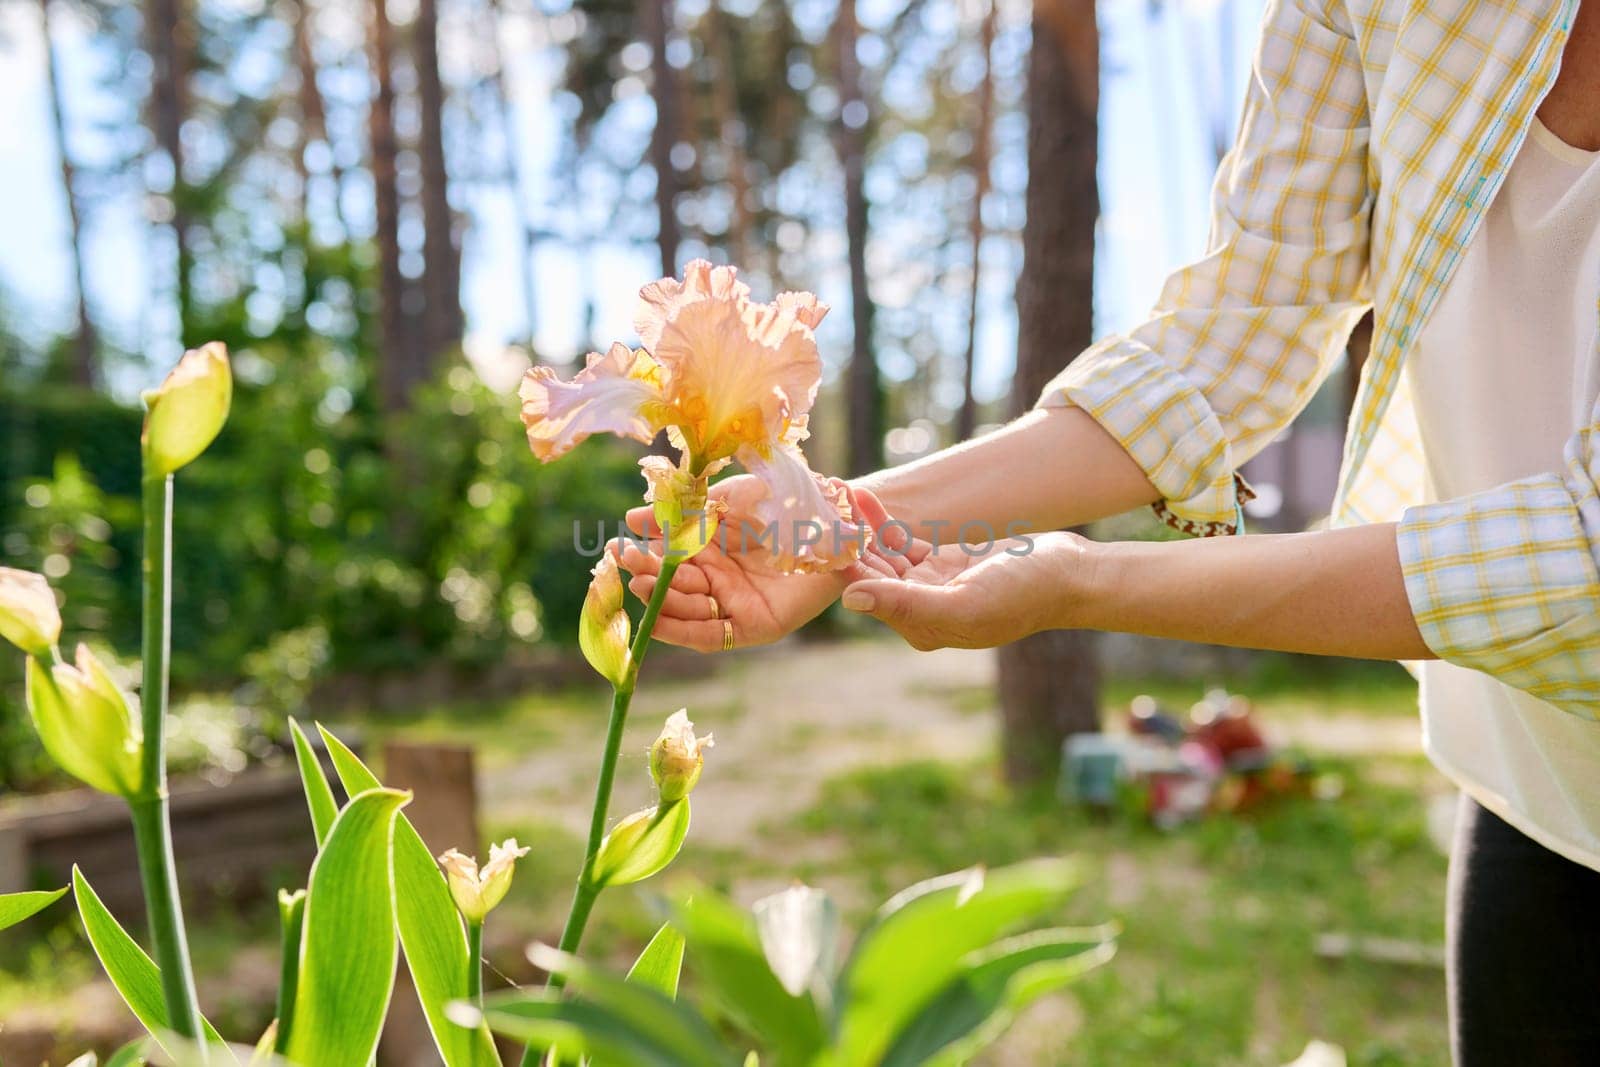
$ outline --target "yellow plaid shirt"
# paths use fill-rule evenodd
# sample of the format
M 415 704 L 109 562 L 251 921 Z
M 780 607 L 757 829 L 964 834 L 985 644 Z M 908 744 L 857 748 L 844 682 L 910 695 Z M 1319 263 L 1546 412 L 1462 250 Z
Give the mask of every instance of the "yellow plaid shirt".
M 1461 499 L 1425 505 L 1422 454 L 1404 358 L 1500 185 L 1556 72 L 1578 0 L 1269 0 L 1237 141 L 1220 168 L 1214 185 L 1212 235 L 1206 257 L 1170 276 L 1148 321 L 1126 334 L 1106 338 L 1077 359 L 1047 387 L 1041 405 L 1082 407 L 1125 446 L 1166 498 L 1157 508 L 1192 533 L 1238 532 L 1242 486 L 1234 472 L 1297 416 L 1335 364 L 1357 319 L 1371 306 L 1376 330 L 1348 433 L 1335 523 L 1396 521 L 1408 595 L 1424 640 L 1440 658 L 1480 670 L 1569 712 L 1600 718 L 1600 405 L 1565 449 L 1566 467 Z

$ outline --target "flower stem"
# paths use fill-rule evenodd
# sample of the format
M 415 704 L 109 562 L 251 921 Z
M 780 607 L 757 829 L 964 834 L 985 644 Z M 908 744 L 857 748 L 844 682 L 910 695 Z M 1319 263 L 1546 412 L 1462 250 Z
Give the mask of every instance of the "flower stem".
M 574 954 L 580 945 L 589 917 L 601 889 L 593 884 L 593 869 L 604 837 L 616 767 L 623 734 L 641 663 L 650 644 L 652 632 L 675 573 L 683 558 L 666 552 L 656 584 L 629 649 L 629 663 L 621 684 L 614 687 L 608 730 L 598 778 L 585 858 L 559 945 L 561 951 Z M 524 1051 L 522 1067 L 534 1067 L 538 1062 L 538 1053 L 531 1046 Z M 565 983 L 561 975 L 551 975 L 548 984 L 551 988 L 559 988 Z
M 468 995 L 470 1000 L 481 1008 L 482 1002 L 483 938 L 483 922 L 468 920 L 467 926 L 469 958 L 468 985 Z
M 130 803 L 153 952 L 160 971 L 169 1029 L 181 1037 L 199 1039 L 202 1030 L 173 857 L 166 776 L 165 721 L 167 712 L 170 640 L 172 477 L 147 478 L 143 483 L 142 724 L 143 739 L 141 791 Z
M 292 1033 L 294 1004 L 297 996 L 299 973 L 299 959 L 303 930 L 305 894 L 300 892 L 290 896 L 280 895 L 281 956 L 280 961 L 280 978 L 277 1001 L 277 1030 L 273 1051 L 280 1056 L 286 1053 Z

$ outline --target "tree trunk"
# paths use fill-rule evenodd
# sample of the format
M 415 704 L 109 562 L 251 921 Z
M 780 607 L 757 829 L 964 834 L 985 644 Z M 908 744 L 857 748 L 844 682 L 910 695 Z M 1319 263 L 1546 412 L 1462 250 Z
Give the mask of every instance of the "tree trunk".
M 176 291 L 180 322 L 180 339 L 187 348 L 195 340 L 188 335 L 192 312 L 192 255 L 189 244 L 191 222 L 190 202 L 183 175 L 183 155 L 181 130 L 187 103 L 188 58 L 193 43 L 183 0 L 149 0 L 146 6 L 146 47 L 152 63 L 151 80 L 151 122 L 158 147 L 168 158 L 171 167 L 170 216 L 176 251 Z
M 506 57 L 500 42 L 501 6 L 499 0 L 490 0 L 488 7 L 488 36 L 493 68 L 488 80 L 495 96 L 506 160 L 506 177 L 515 211 L 522 244 L 519 258 L 521 287 L 526 326 L 525 339 L 530 352 L 535 351 L 534 337 L 538 307 L 534 263 L 534 257 L 537 233 L 527 205 L 527 195 L 522 176 L 521 159 L 521 140 L 518 135 L 515 109 L 510 87 L 506 79 Z
M 421 286 L 424 302 L 422 312 L 422 343 L 419 347 L 416 371 L 420 381 L 431 377 L 441 353 L 460 343 L 463 326 L 460 292 L 460 258 L 453 232 L 453 220 L 448 195 L 448 177 L 443 138 L 444 92 L 439 68 L 436 0 L 419 0 L 412 36 L 413 60 L 417 75 L 420 134 L 418 149 L 422 182 L 421 199 L 424 229 L 424 271 Z
M 747 266 L 752 255 L 749 163 L 745 149 L 746 127 L 739 115 L 736 97 L 737 75 L 727 20 L 719 0 L 708 0 L 704 34 L 707 49 L 715 64 L 710 96 L 712 128 L 716 130 L 719 145 L 727 160 L 726 170 L 733 202 L 733 210 L 727 242 L 727 251 L 732 262 Z
M 963 400 L 957 416 L 956 439 L 969 439 L 975 431 L 977 411 L 974 385 L 980 285 L 981 250 L 984 233 L 982 206 L 990 185 L 989 174 L 991 158 L 990 144 L 993 106 L 993 82 L 992 55 L 997 15 L 997 0 L 989 0 L 983 18 L 980 34 L 980 44 L 984 57 L 984 72 L 978 94 L 978 112 L 970 164 L 975 183 L 970 223 L 971 264 L 972 274 L 969 298 L 968 334 L 963 366 Z
M 386 0 L 373 0 L 370 23 L 369 50 L 374 87 L 368 116 L 372 179 L 374 186 L 375 238 L 379 254 L 379 289 L 377 367 L 383 409 L 392 412 L 407 409 L 414 377 L 411 371 L 403 305 L 404 283 L 400 265 L 399 227 L 399 200 L 396 179 L 397 148 L 393 118 L 395 99 L 391 67 L 393 36 Z
M 1019 413 L 1032 404 L 1051 377 L 1092 340 L 1094 232 L 1099 207 L 1096 181 L 1098 81 L 1098 40 L 1094 0 L 1035 0 L 1028 88 L 1028 170 L 1023 264 L 1017 287 L 1018 347 L 1012 406 Z M 1098 672 L 1091 633 L 1049 630 L 999 650 L 1004 763 L 1007 779 L 1018 784 L 1049 778 L 1059 766 L 1060 745 L 1070 733 L 1098 730 Z M 1051 459 L 1071 463 L 1071 456 Z
M 312 0 L 294 0 L 294 53 L 299 82 L 297 95 L 300 117 L 297 170 L 301 180 L 301 219 L 309 224 L 310 174 L 306 158 L 310 146 L 317 141 L 327 146 L 335 192 L 333 208 L 342 230 L 348 235 L 348 225 L 343 212 L 342 197 L 344 174 L 334 155 L 327 130 L 325 101 L 320 90 L 314 44 L 316 38 L 315 15 Z
M 873 307 L 868 286 L 866 251 L 869 228 L 864 176 L 869 112 L 862 88 L 861 70 L 857 53 L 858 27 L 855 0 L 840 0 L 835 30 L 841 119 L 838 124 L 838 152 L 844 174 L 847 242 L 852 301 L 853 348 L 847 374 L 848 474 L 856 477 L 880 468 L 883 462 L 884 398 L 873 343 Z
M 71 376 L 74 383 L 91 389 L 98 381 L 97 340 L 87 301 L 85 262 L 82 231 L 82 210 L 75 182 L 75 168 L 67 138 L 64 104 L 64 90 L 57 65 L 50 20 L 51 0 L 40 0 L 41 20 L 53 135 L 59 155 L 61 176 L 68 214 L 78 322 L 72 350 Z
M 658 241 L 663 275 L 676 275 L 680 233 L 676 210 L 679 181 L 671 159 L 672 149 L 681 138 L 681 99 L 677 90 L 675 73 L 666 54 L 673 13 L 671 0 L 641 0 L 641 15 L 647 40 L 651 47 L 652 93 L 656 114 L 650 148 L 651 160 L 656 176 L 656 201 L 658 216 Z

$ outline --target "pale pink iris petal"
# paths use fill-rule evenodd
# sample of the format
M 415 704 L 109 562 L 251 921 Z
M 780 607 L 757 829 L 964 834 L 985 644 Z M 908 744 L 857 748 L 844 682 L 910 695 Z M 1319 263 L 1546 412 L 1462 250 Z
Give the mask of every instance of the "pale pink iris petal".
M 664 390 L 701 455 L 726 455 L 742 444 L 766 444 L 780 440 L 789 422 L 811 409 L 821 377 L 821 363 L 812 331 L 828 310 L 812 293 L 784 292 L 770 305 L 751 301 L 748 287 L 738 280 L 735 269 L 696 260 L 686 266 L 683 281 L 666 277 L 642 289 L 634 323 L 644 346 L 661 364 L 666 375 Z
M 804 325 L 813 330 L 818 326 L 829 310 L 829 306 L 821 301 L 812 293 L 800 291 L 787 291 L 777 295 L 773 303 L 779 309 L 790 313 Z
M 657 429 L 644 409 L 661 398 L 654 381 L 635 375 L 644 368 L 638 362 L 649 358 L 620 344 L 614 344 L 606 355 L 590 353 L 586 367 L 569 382 L 561 382 L 549 367 L 534 367 L 526 373 L 519 391 L 522 415 L 531 449 L 540 460 L 547 461 L 562 455 L 594 433 L 611 433 L 649 443 Z
M 868 531 L 855 522 L 844 483 L 813 473 L 798 448 L 785 445 L 762 452 L 750 447 L 741 450 L 737 458 L 744 468 L 764 483 L 768 493 L 755 509 L 756 517 L 763 527 L 755 532 L 769 550 L 775 567 L 784 571 L 826 571 L 840 569 L 856 559 L 867 541 Z
M 644 348 L 653 352 L 666 325 L 682 307 L 707 299 L 735 302 L 748 301 L 749 287 L 738 281 L 736 268 L 728 266 L 715 267 L 707 261 L 698 259 L 686 264 L 682 281 L 672 277 L 663 278 L 640 289 L 640 305 L 635 313 L 634 324 Z

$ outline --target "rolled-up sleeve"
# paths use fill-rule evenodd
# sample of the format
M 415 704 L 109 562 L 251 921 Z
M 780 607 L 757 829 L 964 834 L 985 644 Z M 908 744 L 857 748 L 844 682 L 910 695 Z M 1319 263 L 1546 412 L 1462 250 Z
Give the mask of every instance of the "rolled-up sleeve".
M 1237 140 L 1218 171 L 1212 198 L 1212 235 L 1206 257 L 1170 276 L 1149 319 L 1131 332 L 1106 339 L 1079 356 L 1043 390 L 1040 407 L 1081 407 L 1124 446 L 1165 498 L 1156 508 L 1181 529 L 1204 534 L 1235 532 L 1244 488 L 1235 471 L 1294 419 L 1335 364 L 1355 323 L 1370 304 L 1368 273 L 1370 206 L 1367 163 L 1370 128 L 1362 69 L 1341 0 L 1272 0 L 1266 13 Z
M 1398 527 L 1398 543 L 1409 601 L 1425 643 L 1441 659 L 1484 672 L 1566 711 L 1600 719 L 1600 457 L 1600 407 L 1597 403 L 1590 425 L 1566 444 L 1566 471 L 1535 476 L 1462 498 L 1409 509 Z

